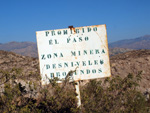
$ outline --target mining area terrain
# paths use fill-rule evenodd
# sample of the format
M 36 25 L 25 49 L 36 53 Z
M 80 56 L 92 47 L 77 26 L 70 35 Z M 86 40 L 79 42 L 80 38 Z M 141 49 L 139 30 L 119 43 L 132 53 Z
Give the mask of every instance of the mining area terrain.
M 143 50 L 136 50 L 130 51 L 120 54 L 115 55 L 111 57 L 110 56 L 110 60 L 111 72 L 112 76 L 119 76 L 124 77 L 128 75 L 130 73 L 134 75 L 137 75 L 141 71 L 142 79 L 140 82 L 140 90 L 143 92 L 147 90 L 150 91 L 150 54 L 150 50 L 146 50 L 142 49 Z M 21 83 L 25 85 L 25 81 L 29 81 L 38 82 L 36 83 L 40 84 L 40 77 L 39 66 L 39 62 L 38 58 L 28 57 L 29 56 L 24 56 L 11 52 L 0 50 L 0 69 L 9 71 L 14 68 L 18 69 L 22 71 L 22 75 L 19 77 L 18 81 L 23 82 Z
M 68 113 L 72 112 L 77 113 L 82 110 L 83 113 L 92 112 L 97 112 L 95 113 L 104 112 L 112 112 L 110 113 L 119 112 L 150 113 L 150 47 L 150 35 L 146 35 L 144 36 L 133 39 L 122 40 L 109 44 L 109 50 L 111 73 L 111 77 L 92 80 L 80 81 L 80 89 L 82 104 L 82 109 L 78 109 L 77 105 L 76 90 L 74 86 L 77 83 L 69 83 L 68 78 L 67 78 L 60 84 L 56 84 L 57 78 L 51 80 L 50 84 L 46 85 L 41 85 L 41 79 L 39 65 L 38 55 L 36 43 L 30 42 L 11 42 L 3 44 L 0 44 L 0 112 L 13 112 L 17 113 L 24 112 L 30 112 L 63 113 L 63 112 Z

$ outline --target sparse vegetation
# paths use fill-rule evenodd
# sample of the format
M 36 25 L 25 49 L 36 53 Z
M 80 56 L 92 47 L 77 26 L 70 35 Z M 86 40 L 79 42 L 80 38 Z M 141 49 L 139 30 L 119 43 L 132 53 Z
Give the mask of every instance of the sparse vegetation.
M 21 70 L 19 69 L 13 69 L 8 72 L 9 71 L 0 71 L 1 88 L 0 101 L 0 112 L 25 113 L 33 112 L 46 113 L 44 112 L 53 113 L 77 113 L 81 110 L 77 107 L 77 102 L 76 95 L 74 87 L 74 83 L 70 83 L 66 81 L 61 84 L 56 84 L 57 78 L 54 78 L 49 85 L 41 86 L 35 82 L 28 82 L 28 84 L 24 86 L 19 82 L 16 82 L 18 78 L 21 74 Z M 148 103 L 150 100 L 146 100 L 144 96 L 141 92 L 137 90 L 138 84 L 138 83 L 141 79 L 140 72 L 136 77 L 131 74 L 124 78 L 123 79 L 118 76 L 117 76 L 110 78 L 106 78 L 103 82 L 99 80 L 90 80 L 86 85 L 82 86 L 81 87 L 81 98 L 82 104 L 81 108 L 83 113 L 90 113 L 88 112 L 95 113 L 103 113 L 108 112 L 112 113 L 117 112 L 122 112 L 145 113 L 149 112 L 149 107 Z
M 128 74 L 128 76 L 123 79 L 121 77 L 117 76 L 110 79 L 111 78 L 106 78 L 104 82 L 100 81 L 92 80 L 83 88 L 82 93 L 82 103 L 84 110 L 85 113 L 88 112 L 94 112 L 99 113 L 97 112 L 110 113 L 123 113 L 121 112 L 130 113 L 147 113 L 149 108 L 142 93 L 136 89 L 139 85 L 138 86 L 138 81 L 142 80 L 141 79 L 140 73 L 136 76 L 131 75 L 133 74 Z

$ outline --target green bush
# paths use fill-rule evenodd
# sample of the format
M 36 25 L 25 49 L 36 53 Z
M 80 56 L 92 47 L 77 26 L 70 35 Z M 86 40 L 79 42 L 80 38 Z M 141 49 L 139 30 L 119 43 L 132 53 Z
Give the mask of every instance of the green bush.
M 147 113 L 149 108 L 148 109 L 147 103 L 143 95 L 140 91 L 137 90 L 138 85 L 139 87 L 138 81 L 142 80 L 141 79 L 140 73 L 136 76 L 132 76 L 134 75 L 130 74 L 126 77 L 123 80 L 122 78 L 118 76 L 110 78 L 106 78 L 104 82 L 100 81 L 92 80 L 84 86 L 83 87 L 81 91 L 82 103 L 83 112 L 87 113 L 91 112 L 92 113 L 114 113 L 123 113 L 121 112 L 130 113 Z
M 67 79 L 61 84 L 57 84 L 57 77 L 49 81 L 51 82 L 49 85 L 41 86 L 36 83 L 38 82 L 35 82 L 35 83 L 31 81 L 28 83 L 28 87 L 16 82 L 16 79 L 22 75 L 20 70 L 16 69 L 13 69 L 9 71 L 0 71 L 0 79 L 1 83 L 0 85 L 5 90 L 1 90 L 0 99 L 0 112 L 9 113 L 65 113 L 77 113 L 81 111 L 82 111 L 82 113 L 106 113 L 111 112 L 109 113 L 120 112 L 143 113 L 147 113 L 149 108 L 147 102 L 145 98 L 141 92 L 136 89 L 139 85 L 138 83 L 141 79 L 141 77 L 139 73 L 136 77 L 131 74 L 124 78 L 123 79 L 118 76 L 107 78 L 103 81 L 97 80 L 90 80 L 86 85 L 82 86 L 80 90 L 81 94 L 81 101 L 82 103 L 81 110 L 77 107 L 77 101 L 76 96 L 77 94 L 75 92 L 74 83 L 69 83 Z
M 73 83 L 69 83 L 68 81 L 63 82 L 62 84 L 56 84 L 57 78 L 54 78 L 54 80 L 51 80 L 51 84 L 47 85 L 41 87 L 40 85 L 38 86 L 34 85 L 36 84 L 30 81 L 28 84 L 29 87 L 28 92 L 25 87 L 26 86 L 22 86 L 22 84 L 15 81 L 18 76 L 18 71 L 16 70 L 11 71 L 11 73 L 7 71 L 6 71 L 1 71 L 1 83 L 2 81 L 1 87 L 3 84 L 4 90 L 0 96 L 0 112 L 4 112 L 9 113 L 9 112 L 16 113 L 14 112 L 23 113 L 28 113 L 32 112 L 39 113 L 72 113 L 70 112 L 75 113 L 79 112 L 79 108 L 77 108 L 77 102 L 75 90 L 73 86 Z M 37 87 L 39 88 L 38 93 L 36 94 L 39 96 L 35 98 L 33 95 L 34 95 L 33 91 L 37 90 Z M 15 74 L 15 77 L 12 76 L 14 76 Z

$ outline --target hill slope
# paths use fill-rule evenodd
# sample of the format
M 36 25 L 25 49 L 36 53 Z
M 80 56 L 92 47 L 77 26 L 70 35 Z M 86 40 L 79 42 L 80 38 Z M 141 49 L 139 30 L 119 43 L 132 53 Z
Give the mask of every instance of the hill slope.
M 133 39 L 130 39 L 122 40 L 115 42 L 109 44 L 109 47 L 112 48 L 119 47 L 117 48 L 121 48 L 136 49 L 150 49 L 150 35 L 147 35 Z
M 150 50 L 133 50 L 135 51 L 130 51 L 122 54 L 116 55 L 112 57 L 111 58 L 111 71 L 113 76 L 118 75 L 122 76 L 123 77 L 130 73 L 132 73 L 136 75 L 137 73 L 138 75 L 138 72 L 142 71 L 142 75 L 141 88 L 140 88 L 143 92 L 145 89 L 149 89 L 150 91 L 150 81 L 149 83 L 150 77 Z
M 9 71 L 14 68 L 18 68 L 21 69 L 23 74 L 22 79 L 25 77 L 27 79 L 26 77 L 30 77 L 28 76 L 32 73 L 39 73 L 39 66 L 38 59 L 30 57 L 19 55 L 12 52 L 8 52 L 0 50 L 0 70 L 7 70 Z M 37 78 L 33 75 L 31 78 L 27 78 L 30 79 Z
M 133 49 L 120 48 L 109 48 L 109 53 L 110 57 L 118 54 L 124 53 L 129 51 L 133 51 Z
M 0 50 L 11 51 L 21 55 L 33 57 L 37 57 L 37 47 L 36 43 L 32 42 L 8 42 L 10 43 L 0 44 Z
M 139 71 L 143 71 L 142 76 L 143 79 L 142 80 L 140 84 L 141 86 L 140 90 L 145 91 L 145 90 L 150 88 L 150 81 L 149 83 L 150 77 L 150 68 L 149 70 L 150 64 L 150 50 L 133 50 L 135 51 L 130 51 L 125 53 L 113 56 L 110 60 L 111 64 L 111 68 L 112 76 L 114 76 L 118 75 L 122 77 L 124 77 L 130 73 L 132 73 L 136 75 Z M 24 80 L 28 79 L 29 80 L 36 80 L 38 74 L 36 75 L 32 75 L 31 73 L 39 73 L 39 64 L 38 59 L 24 56 L 18 55 L 12 52 L 0 51 L 0 69 L 7 70 L 9 70 L 13 68 L 14 67 L 18 68 L 22 68 L 24 75 L 23 73 L 22 79 Z

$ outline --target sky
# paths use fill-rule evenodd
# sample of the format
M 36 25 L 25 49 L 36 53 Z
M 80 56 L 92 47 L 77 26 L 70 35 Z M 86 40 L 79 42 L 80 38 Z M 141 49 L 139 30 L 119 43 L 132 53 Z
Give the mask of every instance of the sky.
M 21 42 L 26 41 L 32 42 L 36 42 L 36 31 L 37 31 L 68 28 L 68 26 L 72 25 L 75 27 L 106 24 L 107 28 L 108 43 L 114 42 L 119 40 L 135 38 L 146 35 L 150 35 L 150 0 L 0 0 L 0 43 L 5 43 L 13 41 Z

